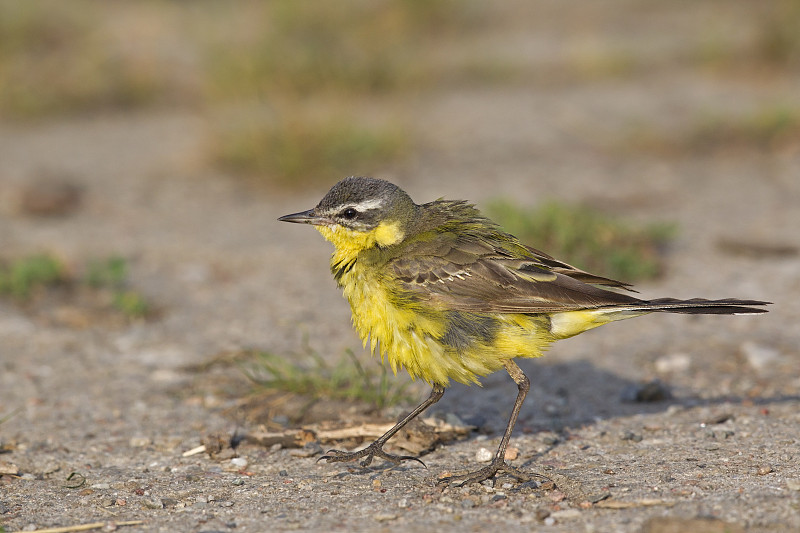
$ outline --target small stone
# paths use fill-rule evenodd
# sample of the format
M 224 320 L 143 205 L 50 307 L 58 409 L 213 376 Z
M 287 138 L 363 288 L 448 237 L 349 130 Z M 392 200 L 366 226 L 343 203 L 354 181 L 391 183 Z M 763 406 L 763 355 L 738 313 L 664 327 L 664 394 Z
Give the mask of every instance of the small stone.
M 283 477 L 287 477 L 288 476 L 288 472 L 286 470 L 283 470 L 279 471 L 279 476 Z
M 721 413 L 706 420 L 701 423 L 701 428 L 709 425 L 713 425 L 722 424 L 734 418 L 734 415 L 731 413 Z
M 396 514 L 384 513 L 378 513 L 373 516 L 374 520 L 379 521 L 377 522 L 391 521 L 397 519 L 397 515 Z
M 540 488 L 540 484 L 539 481 L 534 480 L 530 480 L 523 483 L 518 486 L 517 491 L 534 490 Z
M 272 418 L 272 422 L 278 425 L 285 427 L 289 425 L 290 421 L 289 417 L 287 415 L 283 414 L 277 414 Z
M 602 501 L 611 497 L 611 493 L 609 492 L 599 492 L 588 497 L 588 501 L 593 504 Z
M 656 379 L 645 384 L 626 388 L 621 395 L 623 401 L 643 403 L 649 403 L 663 401 L 671 398 L 672 396 L 667 386 L 661 380 Z
M 453 413 L 447 413 L 445 416 L 445 421 L 446 423 L 455 427 L 465 427 L 468 425 L 459 417 Z
M 581 511 L 577 509 L 567 509 L 563 510 L 555 511 L 550 516 L 556 520 L 570 519 L 577 518 L 581 516 Z
M 149 438 L 140 436 L 135 436 L 137 437 L 133 437 L 129 440 L 129 444 L 131 447 L 138 448 L 149 446 L 151 444 L 151 440 Z
M 146 498 L 142 500 L 142 504 L 145 508 L 152 509 L 162 509 L 165 505 L 163 501 L 159 499 L 151 498 Z
M 757 472 L 758 475 L 766 475 L 775 471 L 773 469 L 771 466 L 767 465 L 763 465 L 758 467 Z
M 549 446 L 553 446 L 559 442 L 559 438 L 554 435 L 546 435 L 542 437 L 542 441 L 545 445 Z
M 621 434 L 620 439 L 625 441 L 629 440 L 635 442 L 641 442 L 644 438 L 640 435 L 628 430 L 627 430 Z
M 691 359 L 689 355 L 684 353 L 675 353 L 663 356 L 657 359 L 654 364 L 656 371 L 661 374 L 685 372 L 691 367 Z
M 98 490 L 106 490 L 110 488 L 110 484 L 108 483 L 98 483 L 91 485 L 90 488 Z
M 0 475 L 8 475 L 15 476 L 19 474 L 19 468 L 15 465 L 11 463 L 4 461 L 0 461 Z
M 517 459 L 519 455 L 519 449 L 515 447 L 508 447 L 505 452 L 505 456 L 504 456 L 506 461 L 512 461 Z
M 409 507 L 408 501 L 407 498 L 401 498 L 398 502 L 398 507 L 401 508 L 405 508 Z
M 214 454 L 214 458 L 220 461 L 229 461 L 234 458 L 237 458 L 237 452 L 232 448 L 226 448 Z
M 236 478 L 231 481 L 231 483 L 232 485 L 237 486 L 241 486 L 245 484 L 245 480 L 241 478 Z
M 223 501 L 218 504 L 222 507 L 227 507 L 225 508 L 232 507 L 234 504 L 234 502 L 230 501 Z
M 492 452 L 486 448 L 481 447 L 477 452 L 475 458 L 475 462 L 488 462 L 492 460 L 493 456 Z
M 235 457 L 230 460 L 231 465 L 236 468 L 239 469 L 244 469 L 248 465 L 248 461 L 246 458 L 240 457 Z

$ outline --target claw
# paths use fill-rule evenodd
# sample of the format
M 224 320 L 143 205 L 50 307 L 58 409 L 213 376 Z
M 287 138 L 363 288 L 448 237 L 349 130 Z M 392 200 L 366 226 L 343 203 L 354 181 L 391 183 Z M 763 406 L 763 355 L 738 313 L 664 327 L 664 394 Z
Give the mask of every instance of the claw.
M 417 457 L 409 456 L 400 456 L 399 459 L 400 461 L 404 461 L 408 460 L 417 462 L 421 465 L 427 470 L 427 467 L 425 463 L 418 458 Z
M 449 476 L 438 480 L 436 485 L 451 484 L 456 487 L 461 487 L 473 483 L 479 483 L 496 476 L 498 472 L 504 472 L 524 482 L 531 481 L 533 477 L 524 473 L 518 469 L 507 464 L 503 460 L 494 462 L 489 465 L 476 471 L 460 475 Z
M 410 456 L 400 456 L 389 454 L 383 451 L 382 444 L 378 444 L 377 441 L 369 446 L 361 450 L 354 452 L 347 452 L 333 449 L 326 452 L 325 454 L 318 458 L 316 462 L 324 460 L 329 463 L 334 462 L 348 462 L 363 458 L 359 464 L 363 467 L 368 467 L 374 458 L 378 457 L 395 464 L 399 464 L 407 460 L 412 460 L 417 462 L 427 469 L 427 466 L 420 459 Z

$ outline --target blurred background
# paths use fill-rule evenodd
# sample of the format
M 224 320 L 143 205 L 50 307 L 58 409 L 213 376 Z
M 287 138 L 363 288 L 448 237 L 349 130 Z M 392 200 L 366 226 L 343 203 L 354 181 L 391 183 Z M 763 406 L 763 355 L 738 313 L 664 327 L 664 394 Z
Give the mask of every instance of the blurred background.
M 305 2 L 111 1 L 0 1 L 0 304 L 4 312 L 0 333 L 6 337 L 5 380 L 35 392 L 56 386 L 63 353 L 70 353 L 68 372 L 89 371 L 112 357 L 118 382 L 136 374 L 156 383 L 185 383 L 176 369 L 251 347 L 274 354 L 312 352 L 326 359 L 361 350 L 349 325 L 349 310 L 327 274 L 328 246 L 309 228 L 276 224 L 277 216 L 312 207 L 334 182 L 347 175 L 375 175 L 397 182 L 419 203 L 441 197 L 470 199 L 532 245 L 600 274 L 640 283 L 648 296 L 778 298 L 800 289 L 797 258 L 800 217 L 800 5 L 797 0 L 616 0 L 569 2 L 554 0 L 489 2 L 440 0 Z M 702 351 L 696 343 L 727 346 L 716 371 L 724 371 L 731 358 L 772 368 L 775 376 L 796 363 L 798 332 L 783 326 L 800 316 L 797 302 L 785 301 L 765 321 L 734 321 L 711 333 L 702 324 L 664 316 L 652 336 L 621 327 L 565 349 L 564 357 L 586 358 L 595 345 L 608 350 L 630 341 L 633 352 L 597 365 L 633 380 L 681 371 L 688 387 L 691 365 L 684 356 L 656 365 L 663 352 Z M 730 377 L 728 391 L 794 390 L 797 382 Z M 10 355 L 20 349 L 40 364 L 36 380 L 16 381 L 22 370 Z M 299 369 L 273 367 L 266 375 L 287 380 Z M 712 372 L 699 388 L 719 385 Z M 94 392 L 107 392 L 112 378 Z

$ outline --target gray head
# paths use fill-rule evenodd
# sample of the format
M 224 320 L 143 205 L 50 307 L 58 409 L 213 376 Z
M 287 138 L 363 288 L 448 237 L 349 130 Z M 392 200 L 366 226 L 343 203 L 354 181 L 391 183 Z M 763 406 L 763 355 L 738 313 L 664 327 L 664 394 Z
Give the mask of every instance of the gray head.
M 357 231 L 369 231 L 375 228 L 382 222 L 399 222 L 403 227 L 415 218 L 418 207 L 404 191 L 392 183 L 381 179 L 366 177 L 348 177 L 335 184 L 316 206 L 310 210 L 281 217 L 281 221 L 333 226 L 337 224 Z

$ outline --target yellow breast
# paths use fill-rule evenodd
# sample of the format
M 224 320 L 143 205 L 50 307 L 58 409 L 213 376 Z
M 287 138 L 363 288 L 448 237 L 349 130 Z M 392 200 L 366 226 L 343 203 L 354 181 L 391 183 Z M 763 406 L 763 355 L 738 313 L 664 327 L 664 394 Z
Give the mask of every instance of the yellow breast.
M 365 347 L 369 344 L 372 353 L 378 351 L 383 359 L 388 361 L 393 371 L 405 368 L 412 378 L 419 377 L 432 384 L 447 386 L 451 379 L 466 384 L 478 382 L 478 378 L 500 369 L 506 359 L 517 357 L 539 357 L 546 346 L 554 340 L 547 317 L 512 314 L 481 314 L 480 319 L 492 321 L 494 333 L 491 339 L 473 338 L 465 345 L 456 346 L 447 343 L 445 334 L 453 319 L 453 311 L 435 308 L 415 300 L 401 290 L 393 279 L 385 274 L 379 265 L 364 264 L 361 252 L 381 239 L 390 240 L 398 237 L 392 227 L 369 233 L 359 233 L 341 228 L 317 227 L 327 240 L 333 242 L 336 248 L 331 260 L 331 267 L 351 307 L 353 324 Z

